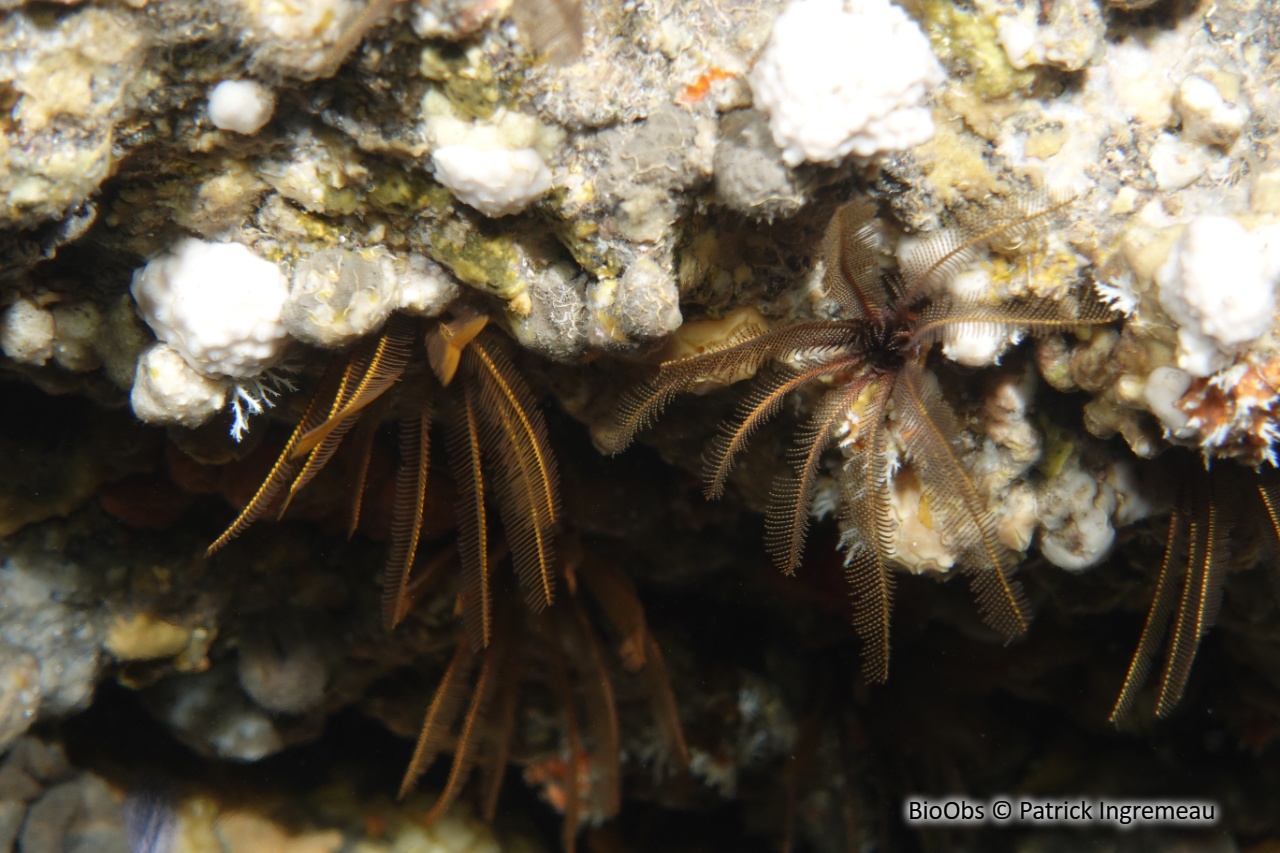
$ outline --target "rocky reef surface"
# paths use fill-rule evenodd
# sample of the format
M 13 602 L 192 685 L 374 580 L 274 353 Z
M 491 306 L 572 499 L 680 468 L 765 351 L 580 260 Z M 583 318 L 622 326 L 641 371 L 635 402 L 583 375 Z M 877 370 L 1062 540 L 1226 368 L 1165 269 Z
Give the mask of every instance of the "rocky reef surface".
M 1274 473 L 1280 391 L 1280 166 L 1271 157 L 1280 127 L 1280 5 L 1242 0 L 643 0 L 0 0 L 0 850 L 358 851 L 811 849 L 1269 849 L 1280 840 L 1280 508 Z M 1219 805 L 1215 825 L 910 825 L 903 799 L 1004 796 L 1193 799 Z M 628 451 L 613 456 L 620 413 L 658 369 L 799 328 L 867 321 L 854 336 L 689 373 Z M 894 569 L 888 680 L 866 677 L 865 587 L 852 574 L 860 548 L 877 550 Z M 792 577 L 773 566 L 765 538 L 799 438 L 815 446 L 797 516 L 802 558 Z M 971 563 L 977 536 L 1009 566 L 1031 627 L 998 634 Z M 907 397 L 854 393 L 888 375 L 921 380 L 947 414 L 946 452 L 923 453 Z M 539 504 L 517 494 L 532 463 L 500 438 L 545 432 L 536 447 L 552 520 L 519 533 L 507 513 Z M 699 480 L 709 448 L 737 445 L 730 425 L 755 406 L 769 415 L 709 503 Z M 527 536 L 553 534 L 546 601 L 527 596 Z M 863 301 L 869 269 L 895 311 L 887 327 Z M 381 583 L 411 539 L 392 620 Z M 429 751 L 418 790 L 396 799 L 402 773 Z M 487 385 L 465 379 L 492 350 L 504 360 Z M 853 205 L 869 213 L 856 239 L 833 227 Z M 397 356 L 396 327 L 426 330 Z M 220 539 L 245 506 L 263 516 Z M 474 632 L 477 589 L 486 603 L 483 642 Z M 983 533 L 952 521 L 956 501 Z M 869 447 L 893 461 L 859 468 Z

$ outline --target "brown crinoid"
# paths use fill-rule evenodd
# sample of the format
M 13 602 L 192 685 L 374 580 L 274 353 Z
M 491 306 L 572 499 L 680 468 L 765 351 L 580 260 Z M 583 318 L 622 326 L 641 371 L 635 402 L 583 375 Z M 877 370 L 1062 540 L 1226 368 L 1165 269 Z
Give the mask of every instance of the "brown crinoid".
M 896 532 L 892 501 L 898 459 L 915 475 L 933 527 L 956 555 L 974 588 L 985 620 L 1009 639 L 1025 631 L 1029 608 L 1013 575 L 1016 556 L 997 539 L 996 521 L 962 463 L 960 426 L 925 361 L 934 343 L 960 335 L 1019 332 L 1039 334 L 1110 320 L 1110 313 L 1090 298 L 1053 301 L 1035 298 L 994 305 L 948 292 L 948 284 L 989 249 L 1018 246 L 1044 231 L 1067 202 L 1039 196 L 1021 197 L 961 212 L 955 225 L 927 239 L 895 275 L 884 272 L 872 207 L 862 202 L 845 206 L 832 219 L 824 244 L 826 294 L 840 304 L 840 318 L 797 321 L 769 330 L 751 326 L 717 349 L 663 363 L 654 378 L 628 393 L 605 441 L 615 453 L 623 449 L 680 393 L 711 380 L 723 384 L 760 373 L 734 418 L 723 426 L 706 456 L 706 496 L 721 496 L 735 458 L 760 426 L 779 412 L 791 393 L 811 384 L 825 386 L 807 422 L 798 430 L 792 456 L 793 475 L 775 483 L 766 513 L 766 545 L 778 566 L 790 575 L 800 563 L 824 452 L 837 442 L 847 458 L 839 470 L 847 577 L 852 589 L 855 627 L 864 644 L 863 675 L 872 682 L 887 678 Z
M 1205 470 L 1195 463 L 1182 475 L 1167 528 L 1164 551 L 1150 607 L 1137 646 L 1109 720 L 1118 724 L 1133 708 L 1149 678 L 1156 654 L 1163 644 L 1166 653 L 1154 699 L 1155 716 L 1166 717 L 1179 702 L 1185 690 L 1201 640 L 1217 620 L 1226 576 L 1234 555 L 1232 543 L 1249 540 L 1239 535 L 1241 526 L 1261 517 L 1273 535 L 1280 538 L 1280 479 L 1274 470 L 1251 472 L 1228 463 Z
M 480 769 L 484 818 L 493 821 L 505 766 L 513 756 L 517 705 L 524 687 L 540 687 L 551 696 L 563 726 L 564 742 L 549 755 L 526 760 L 526 780 L 542 788 L 545 799 L 564 814 L 562 848 L 573 851 L 580 826 L 616 817 L 621 805 L 621 740 L 617 678 L 592 611 L 600 613 L 607 634 L 617 639 L 618 661 L 648 699 L 671 765 L 684 768 L 689 760 L 677 706 L 661 651 L 649 629 L 634 587 L 624 572 L 580 549 L 574 548 L 557 564 L 569 594 L 558 597 L 554 605 L 537 613 L 517 606 L 506 597 L 498 596 L 496 607 L 510 611 L 497 621 L 489 648 L 477 650 L 462 635 L 427 711 L 400 793 L 402 798 L 445 749 L 453 753 L 446 787 L 425 819 L 428 823 L 443 815 L 458 797 L 475 767 Z
M 476 649 L 488 645 L 493 634 L 489 499 L 496 505 L 512 560 L 530 606 L 538 610 L 552 604 L 555 578 L 552 541 L 559 514 L 557 467 L 541 415 L 530 392 L 480 314 L 466 313 L 426 324 L 395 314 L 377 337 L 367 339 L 331 365 L 268 476 L 235 521 L 208 549 L 211 554 L 267 513 L 283 514 L 297 495 L 328 464 L 349 433 L 361 459 L 350 529 L 358 523 L 374 433 L 386 414 L 398 415 L 400 459 L 395 478 L 390 550 L 384 580 L 384 622 L 392 629 L 406 616 L 424 577 L 414 567 L 422 535 L 432 424 L 439 409 L 450 409 L 443 420 L 457 495 L 458 550 L 464 573 L 462 600 L 468 638 Z M 411 370 L 423 350 L 431 371 Z

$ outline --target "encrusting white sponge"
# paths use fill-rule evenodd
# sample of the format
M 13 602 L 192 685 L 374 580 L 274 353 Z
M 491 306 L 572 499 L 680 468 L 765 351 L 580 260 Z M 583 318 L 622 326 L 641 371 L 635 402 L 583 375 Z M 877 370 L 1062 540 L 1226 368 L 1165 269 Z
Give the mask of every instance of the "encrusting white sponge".
M 915 146 L 931 139 L 935 130 L 929 110 L 921 105 L 930 88 L 943 82 L 945 75 L 922 32 L 901 9 L 884 0 L 793 0 L 775 20 L 769 41 L 748 77 L 756 107 L 768 117 L 771 133 L 789 167 L 805 161 L 830 163 L 851 153 L 864 157 Z
M 210 92 L 208 100 L 208 113 L 211 121 L 219 129 L 250 135 L 257 133 L 271 119 L 275 106 L 274 94 L 263 85 L 251 80 L 229 80 L 218 83 Z
M 289 282 L 279 268 L 239 243 L 212 243 L 193 238 L 183 238 L 166 254 L 155 258 L 134 274 L 131 290 L 141 315 L 160 340 L 176 351 L 191 368 L 205 376 L 249 379 L 280 363 L 289 342 L 281 312 L 289 294 Z
M 490 217 L 499 217 L 519 212 L 546 193 L 552 183 L 551 173 L 537 151 L 531 148 L 477 150 L 461 144 L 439 147 L 431 153 L 435 177 L 461 200 Z
M 553 179 L 545 159 L 564 137 L 556 128 L 543 125 L 533 116 L 501 108 L 485 121 L 472 121 L 462 117 L 440 92 L 433 89 L 423 99 L 423 109 L 432 150 L 430 156 L 435 177 L 459 199 L 487 216 L 500 217 L 519 212 L 545 194 L 552 187 Z
M 1160 303 L 1170 318 L 1178 324 L 1178 367 L 1193 376 L 1205 377 L 1231 364 L 1236 356 L 1270 329 L 1276 308 L 1276 290 L 1280 272 L 1280 227 L 1270 226 L 1249 231 L 1239 222 L 1227 216 L 1207 215 L 1193 219 L 1156 275 Z
M 181 356 L 165 344 L 158 343 L 151 346 L 138 360 L 130 400 L 135 414 L 140 420 L 151 423 L 175 423 L 191 428 L 201 425 L 225 406 L 228 394 L 227 382 L 209 378 L 192 369 Z

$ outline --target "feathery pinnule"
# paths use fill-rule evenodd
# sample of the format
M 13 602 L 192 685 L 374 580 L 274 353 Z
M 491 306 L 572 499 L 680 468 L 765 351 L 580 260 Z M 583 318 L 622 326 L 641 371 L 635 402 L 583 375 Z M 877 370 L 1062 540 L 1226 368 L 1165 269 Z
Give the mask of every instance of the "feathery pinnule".
M 1182 552 L 1187 543 L 1185 535 L 1190 534 L 1187 516 L 1175 509 L 1170 515 L 1161 567 L 1157 579 L 1155 591 L 1136 650 L 1127 671 L 1123 685 L 1109 718 L 1112 723 L 1117 723 L 1129 713 L 1141 689 L 1148 680 L 1155 654 L 1163 641 L 1171 619 L 1177 591 L 1177 579 L 1188 571 L 1188 565 L 1180 561 L 1191 556 Z
M 492 630 L 490 583 L 491 564 L 488 559 L 488 519 L 484 473 L 482 465 L 483 451 L 480 435 L 475 390 L 468 384 L 464 390 L 460 414 L 450 426 L 447 434 L 449 453 L 457 495 L 457 540 L 463 575 L 462 595 L 464 624 L 474 651 L 488 645 Z
M 954 226 L 943 229 L 921 243 L 902 263 L 902 272 L 905 282 L 903 294 L 898 301 L 900 305 L 909 306 L 922 299 L 936 294 L 944 284 L 966 269 L 993 245 L 1004 246 L 1019 245 L 1044 233 L 1053 224 L 1055 215 L 1074 200 L 1071 196 L 1038 192 L 1013 195 L 980 205 L 973 205 L 958 213 Z
M 552 597 L 552 541 L 560 512 L 556 468 L 543 420 L 531 393 L 500 348 L 482 339 L 489 320 L 481 314 L 465 313 L 429 324 L 424 338 L 430 364 L 438 384 L 427 376 L 414 400 L 397 394 L 396 407 L 412 409 L 400 418 L 400 460 L 396 474 L 390 550 L 384 577 L 384 622 L 394 628 L 408 613 L 415 582 L 412 571 L 423 532 L 434 398 L 448 389 L 461 369 L 464 387 L 460 416 L 468 425 L 468 441 L 450 443 L 467 463 L 467 476 L 457 477 L 467 511 L 460 516 L 460 550 L 472 595 L 467 596 L 473 637 L 483 647 L 492 631 L 488 605 L 486 479 L 497 475 L 500 487 L 492 490 L 532 606 L 545 607 Z M 332 364 L 302 419 L 257 494 L 227 531 L 209 548 L 211 554 L 267 512 L 288 485 L 279 513 L 326 467 L 348 434 L 359 426 L 357 486 L 350 515 L 349 534 L 358 523 L 375 429 L 389 407 L 387 393 L 405 374 L 422 331 L 420 322 L 393 314 L 380 334 L 358 344 L 340 365 Z
M 918 321 L 912 326 L 910 345 L 925 348 L 943 341 L 947 332 L 961 332 L 993 337 L 997 334 L 1016 330 L 1031 337 L 1042 337 L 1055 332 L 1067 331 L 1079 326 L 1096 325 L 1113 320 L 1113 313 L 1090 292 L 1075 300 L 1064 299 L 1053 301 L 1025 299 L 1005 302 L 993 305 L 972 300 L 963 300 L 947 294 L 937 297 L 922 309 Z
M 793 575 L 801 562 L 810 520 L 810 514 L 822 456 L 833 440 L 836 427 L 865 388 L 873 379 L 873 375 L 863 375 L 851 381 L 842 388 L 828 392 L 819 402 L 810 418 L 798 432 L 795 443 L 788 454 L 795 470 L 795 477 L 776 480 L 770 494 L 765 517 L 765 547 L 784 574 Z
M 266 514 L 285 486 L 290 482 L 302 463 L 292 457 L 291 451 L 301 437 L 323 421 L 327 415 L 327 408 L 319 400 L 336 390 L 341 380 L 342 372 L 334 362 L 327 369 L 315 396 L 310 400 L 301 418 L 268 474 L 251 499 L 232 523 L 206 550 L 206 556 L 212 555 Z
M 1190 524 L 1190 554 L 1172 634 L 1170 638 L 1165 667 L 1157 693 L 1156 714 L 1162 717 L 1167 715 L 1179 701 L 1185 689 L 1200 641 L 1210 625 L 1216 621 L 1226 569 L 1225 548 L 1221 542 L 1217 507 L 1212 499 L 1201 493 L 1194 496 L 1195 515 Z
M 277 512 L 277 518 L 282 518 L 297 495 L 328 463 L 349 430 L 354 426 L 358 419 L 356 415 L 343 417 L 340 412 L 367 370 L 369 361 L 360 359 L 360 353 L 353 353 L 344 369 L 335 395 L 322 422 L 307 433 L 303 434 L 291 449 L 291 458 L 301 461 L 301 468 L 293 478 Z M 320 432 L 324 433 L 313 442 L 310 438 Z
M 847 318 L 881 321 L 891 298 L 880 265 L 880 257 L 876 240 L 878 233 L 873 218 L 876 209 L 869 201 L 857 201 L 844 206 L 834 215 L 824 237 L 823 254 L 826 265 L 823 282 L 824 292 L 841 304 Z
M 359 419 L 353 435 L 354 456 L 357 461 L 349 515 L 347 537 L 352 538 L 355 534 L 361 520 L 376 436 L 379 428 L 391 410 L 396 394 L 390 393 L 383 396 L 366 410 L 367 414 Z
M 410 792 L 422 774 L 433 762 L 448 740 L 449 731 L 466 697 L 470 672 L 474 663 L 474 656 L 465 637 L 460 637 L 453 656 L 438 685 L 425 717 L 414 751 L 397 796 L 402 799 Z
M 430 429 L 432 421 L 433 406 L 429 396 L 419 402 L 417 413 L 401 418 L 399 426 L 400 462 L 395 475 L 394 490 L 394 505 L 391 523 L 391 543 L 384 572 L 383 609 L 384 623 L 389 630 L 397 626 L 408 613 L 410 577 L 422 533 L 430 455 Z
M 289 488 L 276 513 L 282 516 L 297 495 L 327 465 L 347 434 L 360 419 L 361 413 L 386 393 L 401 377 L 409 361 L 416 334 L 416 325 L 395 314 L 378 336 L 361 343 L 342 362 L 332 361 L 305 412 L 262 485 L 234 522 L 209 548 L 207 553 L 212 554 L 268 512 L 287 483 Z M 359 497 L 357 493 L 350 528 L 353 533 L 359 514 Z M 365 469 L 361 462 L 360 486 L 362 492 Z
M 611 453 L 619 453 L 631 444 L 636 434 L 649 427 L 676 396 L 705 381 L 721 381 L 743 374 L 752 375 L 769 360 L 803 351 L 835 350 L 846 346 L 855 330 L 855 323 L 814 321 L 801 323 L 766 331 L 754 325 L 743 328 L 722 347 L 662 364 L 656 377 L 624 395 L 618 414 L 603 440 Z
M 401 784 L 399 797 L 403 799 L 444 750 L 452 746 L 453 758 L 446 786 L 424 819 L 427 824 L 439 819 L 458 798 L 473 768 L 479 763 L 487 778 L 486 799 L 496 799 L 495 787 L 505 765 L 514 728 L 514 709 L 520 673 L 519 650 L 515 643 L 515 613 L 512 619 L 500 620 L 496 626 L 489 646 L 477 652 L 472 651 L 473 644 L 464 633 L 460 635 L 454 654 L 436 689 L 424 720 L 415 751 Z M 491 712 L 496 695 L 498 711 L 496 721 Z M 479 662 L 479 670 L 473 682 L 471 677 Z M 454 731 L 461 714 L 461 726 Z
M 341 439 L 340 435 L 330 443 L 330 435 L 341 428 L 349 429 L 355 416 L 391 388 L 401 377 L 409 362 L 417 335 L 417 325 L 401 315 L 393 315 L 378 337 L 358 346 L 353 353 L 348 367 L 349 379 L 341 386 L 325 421 L 301 437 L 290 452 L 294 459 L 328 446 L 327 452 L 321 453 L 325 463 Z
M 858 444 L 840 475 L 844 503 L 841 509 L 842 527 L 848 531 L 846 573 L 853 609 L 854 628 L 862 643 L 861 672 L 867 683 L 882 683 L 887 680 L 890 660 L 890 626 L 895 583 L 891 563 L 894 551 L 895 527 L 888 498 L 892 486 L 889 470 L 889 435 L 884 413 L 892 391 L 892 382 L 882 378 L 869 389 L 871 397 L 861 423 Z
M 1229 469 L 1198 470 L 1192 469 L 1179 489 L 1169 521 L 1162 564 L 1140 638 L 1109 720 L 1117 724 L 1132 710 L 1138 694 L 1150 677 L 1156 651 L 1164 643 L 1165 655 L 1155 699 L 1155 715 L 1162 718 L 1172 712 L 1185 691 L 1201 639 L 1217 620 L 1230 554 L 1224 515 L 1240 508 L 1238 501 L 1257 494 L 1261 511 L 1275 530 L 1271 514 L 1271 484 L 1256 474 L 1250 485 L 1236 481 Z
M 407 363 L 412 339 L 411 330 L 400 323 L 391 324 L 375 341 L 357 347 L 339 369 L 338 362 L 332 362 L 297 426 L 261 486 L 234 522 L 206 551 L 211 555 L 268 512 L 287 484 L 289 488 L 279 506 L 278 515 L 283 514 L 299 491 L 327 464 L 348 430 L 354 425 L 357 413 L 384 393 L 399 377 Z
M 529 605 L 536 610 L 549 605 L 554 598 L 554 557 L 551 543 L 559 515 L 558 476 L 543 422 L 526 387 L 513 380 L 515 370 L 499 350 L 476 341 L 463 355 L 463 368 L 475 382 L 479 404 L 481 444 L 500 472 L 494 492 L 508 545 Z
M 459 795 L 475 763 L 480 736 L 494 692 L 507 665 L 507 658 L 510 652 L 509 644 L 504 641 L 507 632 L 499 632 L 495 637 L 495 642 L 486 650 L 462 726 L 455 743 L 449 776 L 444 789 L 431 809 L 423 819 L 428 824 L 435 822 L 445 813 Z
M 963 569 L 975 591 L 984 620 L 1003 635 L 1007 641 L 1027 631 L 1030 619 L 1029 605 L 1019 583 L 1010 577 L 1016 564 L 1010 551 L 1000 543 L 995 519 L 969 477 L 952 442 L 960 431 L 932 376 L 911 365 L 899 376 L 893 398 L 900 422 L 899 435 L 904 439 L 906 452 L 931 500 L 933 520 L 944 541 L 958 546 L 964 560 Z
M 735 458 L 753 434 L 765 423 L 777 414 L 790 394 L 812 381 L 835 372 L 855 370 L 866 361 L 861 354 L 856 353 L 806 368 L 786 366 L 777 368 L 761 381 L 754 384 L 739 406 L 734 419 L 723 423 L 708 449 L 704 469 L 704 495 L 709 499 L 721 498 Z
M 615 630 L 638 634 L 644 646 L 639 672 L 673 763 L 687 766 L 688 756 L 677 707 L 661 653 L 644 620 L 644 611 L 627 576 L 618 568 L 588 553 L 573 571 L 584 584 L 565 583 L 568 593 L 557 598 L 549 608 L 536 612 L 516 605 L 510 586 L 498 585 L 495 592 L 493 635 L 489 647 L 476 650 L 463 633 L 432 699 L 413 758 L 401 787 L 402 797 L 443 751 L 451 748 L 455 756 L 445 788 L 425 820 L 436 820 L 457 799 L 474 768 L 479 767 L 484 814 L 492 816 L 515 733 L 515 715 L 523 684 L 540 683 L 552 690 L 564 725 L 564 750 L 570 764 L 563 836 L 566 849 L 576 842 L 580 819 L 587 811 L 607 818 L 617 814 L 621 801 L 621 733 L 617 691 L 604 640 L 591 613 L 620 614 Z M 590 788 L 577 787 L 579 761 L 590 762 Z M 588 608 L 583 591 L 589 591 L 600 610 Z M 490 556 L 491 565 L 502 558 Z M 598 600 L 593 590 L 603 591 Z
M 1274 538 L 1273 542 L 1280 543 L 1280 475 L 1274 468 L 1257 472 L 1254 485 Z

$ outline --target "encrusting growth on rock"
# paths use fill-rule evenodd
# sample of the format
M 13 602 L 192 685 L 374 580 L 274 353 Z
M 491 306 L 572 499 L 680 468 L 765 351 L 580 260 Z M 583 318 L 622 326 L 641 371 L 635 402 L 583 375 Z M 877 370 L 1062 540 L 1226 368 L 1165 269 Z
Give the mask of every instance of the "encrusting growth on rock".
M 1008 640 L 1026 631 L 1030 616 L 1020 585 L 1013 578 L 1016 556 L 998 540 L 996 520 L 961 462 L 960 426 L 925 363 L 931 347 L 949 334 L 1017 330 L 1037 335 L 1110 320 L 1110 312 L 1087 296 L 1075 301 L 1027 299 L 994 306 L 947 292 L 944 286 L 991 248 L 1016 246 L 1043 233 L 1070 200 L 1039 195 L 1016 197 L 962 212 L 956 223 L 925 242 L 903 265 L 900 276 L 883 272 L 871 204 L 853 203 L 834 216 L 824 244 L 826 293 L 838 302 L 843 316 L 834 320 L 805 320 L 766 330 L 752 325 L 715 350 L 662 363 L 656 377 L 627 394 L 608 440 L 614 453 L 623 450 L 677 395 L 710 378 L 724 382 L 762 372 L 736 414 L 710 446 L 706 471 L 707 497 L 721 496 L 735 456 L 763 423 L 778 413 L 792 392 L 821 381 L 830 384 L 797 434 L 792 456 L 793 475 L 774 484 L 766 516 L 766 544 L 777 566 L 790 575 L 800 564 L 824 451 L 837 443 L 848 457 L 839 474 L 843 507 L 840 513 L 857 632 L 864 642 L 863 675 L 871 682 L 887 679 L 896 535 L 891 503 L 897 466 L 904 463 L 918 480 L 934 528 L 960 557 L 986 621 Z

